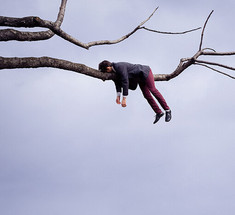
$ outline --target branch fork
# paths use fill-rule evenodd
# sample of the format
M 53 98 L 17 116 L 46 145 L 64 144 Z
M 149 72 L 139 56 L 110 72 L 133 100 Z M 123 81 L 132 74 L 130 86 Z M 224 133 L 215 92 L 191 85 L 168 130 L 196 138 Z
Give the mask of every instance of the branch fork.
M 214 62 L 206 61 L 199 60 L 198 58 L 203 55 L 206 56 L 231 56 L 235 55 L 235 52 L 216 52 L 214 49 L 210 48 L 206 48 L 202 49 L 203 42 L 205 29 L 208 22 L 210 18 L 214 11 L 212 10 L 205 22 L 201 33 L 201 41 L 200 39 L 199 49 L 193 57 L 189 58 L 181 58 L 180 62 L 175 71 L 170 74 L 160 75 L 154 75 L 155 82 L 156 81 L 167 81 L 172 79 L 179 75 L 186 69 L 190 66 L 193 65 L 197 65 L 205 67 L 230 78 L 235 79 L 235 76 L 233 76 L 225 72 L 220 71 L 220 70 L 213 67 L 211 66 L 214 66 L 225 69 L 235 71 L 235 68 L 230 66 L 225 65 Z

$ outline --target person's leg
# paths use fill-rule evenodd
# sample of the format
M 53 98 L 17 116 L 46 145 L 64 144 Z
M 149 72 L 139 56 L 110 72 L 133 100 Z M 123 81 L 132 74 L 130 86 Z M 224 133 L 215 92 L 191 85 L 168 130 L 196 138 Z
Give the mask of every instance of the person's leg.
M 140 82 L 142 83 L 139 83 L 140 88 L 145 98 L 148 102 L 156 114 L 161 114 L 162 112 L 161 110 L 152 96 L 150 92 L 148 87 L 147 86 L 144 82 Z
M 161 93 L 157 90 L 155 86 L 154 77 L 152 71 L 150 70 L 149 74 L 145 82 L 145 84 L 148 89 L 148 91 L 150 91 L 158 101 L 164 110 L 170 110 L 170 108 L 167 104 L 164 98 Z
M 170 108 L 167 104 L 164 98 L 158 90 L 156 89 L 154 79 L 153 74 L 151 70 L 151 68 L 149 74 L 147 78 L 143 84 L 146 89 L 147 87 L 147 90 L 145 91 L 151 92 L 158 101 L 162 107 L 166 112 L 165 121 L 168 122 L 170 121 L 172 117 Z M 163 115 L 163 114 L 157 113 L 156 116 L 156 120 L 155 118 L 154 125 Z

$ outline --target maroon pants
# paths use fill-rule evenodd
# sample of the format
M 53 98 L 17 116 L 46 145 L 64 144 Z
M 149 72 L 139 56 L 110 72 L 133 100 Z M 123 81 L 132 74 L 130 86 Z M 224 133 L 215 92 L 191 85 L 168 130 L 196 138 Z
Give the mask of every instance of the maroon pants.
M 140 82 L 139 84 L 142 92 L 145 98 L 148 102 L 152 108 L 155 112 L 155 113 L 159 113 L 163 112 L 161 110 L 154 99 L 153 96 L 156 98 L 164 110 L 168 110 L 170 109 L 167 104 L 165 100 L 161 94 L 156 88 L 155 86 L 153 74 L 151 70 L 151 68 L 149 74 L 147 78 L 144 82 Z

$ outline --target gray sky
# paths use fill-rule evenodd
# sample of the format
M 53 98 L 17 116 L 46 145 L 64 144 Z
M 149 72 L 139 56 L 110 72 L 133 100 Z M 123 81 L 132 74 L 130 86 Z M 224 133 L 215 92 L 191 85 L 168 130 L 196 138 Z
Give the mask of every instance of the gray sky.
M 115 88 L 111 81 L 105 82 L 72 72 L 46 68 L 33 70 L 28 69 L 16 70 L 2 70 L 0 76 L 0 214 L 13 215 L 69 214 L 96 215 L 141 215 L 145 214 L 178 215 L 233 215 L 235 211 L 235 145 L 234 81 L 205 68 L 193 66 L 181 75 L 169 82 L 157 82 L 156 86 L 164 96 L 172 110 L 173 117 L 171 123 L 165 123 L 163 119 L 153 126 L 154 114 L 138 89 L 130 93 L 125 110 L 115 103 Z M 158 11 L 146 26 L 165 31 L 181 31 L 201 26 L 213 8 L 215 11 L 208 24 L 205 34 L 203 47 L 213 48 L 219 51 L 235 51 L 234 28 L 233 24 L 235 4 L 233 0 L 194 1 L 138 0 L 69 0 L 67 6 L 65 17 L 62 28 L 83 42 L 105 39 L 115 39 L 127 33 L 148 17 L 155 7 L 160 6 Z M 177 67 L 180 58 L 192 56 L 198 49 L 200 38 L 200 31 L 175 37 L 139 31 L 127 40 L 117 45 L 94 47 L 87 51 L 73 45 L 56 36 L 47 41 L 31 43 L 14 42 L 0 43 L 0 56 L 50 56 L 81 63 L 95 68 L 104 58 L 114 62 L 125 61 L 150 65 L 154 73 L 170 73 Z M 9 0 L 1 2 L 0 15 L 18 17 L 37 15 L 44 19 L 56 20 L 60 0 Z M 234 57 L 215 60 L 234 67 Z

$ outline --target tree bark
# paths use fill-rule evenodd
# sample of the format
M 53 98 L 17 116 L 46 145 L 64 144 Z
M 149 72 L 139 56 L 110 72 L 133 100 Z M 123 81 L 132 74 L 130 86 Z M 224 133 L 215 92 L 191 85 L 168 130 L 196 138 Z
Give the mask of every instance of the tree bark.
M 64 17 L 67 1 L 68 0 L 62 0 L 56 22 L 44 20 L 38 17 L 34 16 L 19 18 L 6 17 L 0 16 L 0 26 L 29 28 L 40 27 L 48 29 L 47 31 L 33 32 L 23 32 L 13 29 L 8 28 L 6 29 L 0 30 L 0 41 L 8 41 L 12 40 L 23 41 L 28 41 L 47 40 L 54 36 L 55 34 L 72 43 L 82 48 L 88 49 L 93 46 L 104 45 L 110 45 L 122 42 L 141 29 L 157 33 L 166 34 L 184 34 L 201 29 L 199 28 L 181 32 L 164 32 L 151 29 L 143 26 L 154 15 L 158 8 L 155 9 L 152 14 L 129 33 L 116 40 L 104 40 L 84 43 L 73 37 L 62 30 L 61 27 Z M 47 67 L 57 68 L 71 71 L 79 73 L 103 80 L 115 80 L 115 74 L 111 73 L 102 73 L 95 69 L 89 67 L 85 65 L 64 60 L 48 57 L 44 57 L 34 58 L 36 57 L 19 58 L 15 57 L 11 58 L 0 57 L 0 69 L 32 68 Z M 202 49 L 204 33 L 208 22 L 213 12 L 212 11 L 207 18 L 202 29 L 201 38 L 199 49 L 193 57 L 189 58 L 181 59 L 179 64 L 173 72 L 169 74 L 155 74 L 154 77 L 155 81 L 168 81 L 178 76 L 186 69 L 192 65 L 198 65 L 206 67 L 214 71 L 234 79 L 235 77 L 219 70 L 219 69 L 212 67 L 213 66 L 234 71 L 235 71 L 235 68 L 218 63 L 198 60 L 201 55 L 228 56 L 234 56 L 235 52 L 217 52 L 210 48 L 206 48 Z

